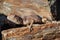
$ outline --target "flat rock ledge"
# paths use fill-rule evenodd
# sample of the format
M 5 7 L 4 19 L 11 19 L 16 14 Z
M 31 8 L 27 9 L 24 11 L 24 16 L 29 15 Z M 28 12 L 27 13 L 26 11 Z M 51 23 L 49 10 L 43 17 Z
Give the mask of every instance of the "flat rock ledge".
M 46 23 L 48 24 L 44 24 L 38 25 L 36 27 L 36 23 L 33 27 L 33 28 L 32 32 L 29 32 L 29 28 L 27 27 L 14 28 L 6 30 L 4 30 L 0 33 L 2 33 L 2 40 L 60 40 L 60 23 Z

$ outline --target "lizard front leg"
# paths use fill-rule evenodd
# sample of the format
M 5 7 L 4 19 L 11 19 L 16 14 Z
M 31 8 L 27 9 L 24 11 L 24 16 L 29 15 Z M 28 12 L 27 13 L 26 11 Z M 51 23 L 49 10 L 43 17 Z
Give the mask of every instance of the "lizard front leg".
M 29 26 L 30 33 L 33 29 L 32 26 L 34 21 L 32 19 Z

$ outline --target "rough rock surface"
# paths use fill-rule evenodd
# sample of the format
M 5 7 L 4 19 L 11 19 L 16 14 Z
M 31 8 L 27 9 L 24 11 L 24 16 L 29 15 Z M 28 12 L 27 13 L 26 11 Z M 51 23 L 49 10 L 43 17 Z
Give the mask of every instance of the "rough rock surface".
M 49 5 L 48 0 L 0 0 L 2 1 L 1 4 L 2 4 L 1 11 L 0 12 L 6 14 L 4 15 L 8 15 L 10 13 L 16 14 L 14 13 L 18 14 L 18 10 L 19 12 L 22 7 L 22 9 L 26 8 L 31 9 L 37 14 L 41 16 L 47 17 L 47 18 L 52 19 L 51 17 L 52 17 L 50 10 L 50 9 Z M 47 15 L 48 16 L 46 16 L 46 15 Z
M 14 28 L 2 31 L 2 39 L 5 40 L 60 40 L 60 23 L 49 23 L 47 24 L 43 24 L 39 25 L 35 24 L 33 26 L 33 31 L 31 32 L 28 31 L 30 30 L 26 27 L 18 28 Z M 37 25 L 37 26 L 36 27 L 36 25 Z

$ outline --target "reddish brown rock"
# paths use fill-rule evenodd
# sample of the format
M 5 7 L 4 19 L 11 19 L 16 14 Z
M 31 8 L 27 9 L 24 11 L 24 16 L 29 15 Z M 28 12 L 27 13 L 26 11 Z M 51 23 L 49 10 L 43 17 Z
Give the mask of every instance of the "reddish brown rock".
M 28 8 L 34 10 L 36 12 L 36 14 L 38 14 L 39 16 L 44 16 L 44 17 L 47 17 L 47 18 L 52 19 L 51 17 L 52 17 L 51 13 L 50 13 L 50 8 L 47 0 L 3 0 L 2 4 L 3 3 L 1 12 L 3 12 L 5 15 L 8 15 L 9 13 L 14 13 L 14 14 L 17 13 L 19 11 L 19 9 L 23 8 L 24 9 L 24 8 Z M 46 15 L 48 15 L 46 16 Z M 17 10 L 18 9 L 18 10 Z
M 12 28 L 12 29 L 4 30 L 4 31 L 2 31 L 2 38 L 4 40 L 6 39 L 7 40 L 7 39 L 10 40 L 10 39 L 12 40 L 15 39 L 15 40 L 59 40 L 60 37 L 60 29 L 59 29 L 59 25 L 55 23 L 55 24 L 51 23 L 50 25 L 47 24 L 44 24 L 39 26 L 35 26 L 35 27 L 34 26 L 32 32 L 29 32 L 29 29 L 27 27 L 22 27 L 22 28 Z M 42 27 L 44 27 L 43 29 Z M 51 26 L 50 26 L 51 25 Z M 45 26 L 45 27 L 44 26 Z M 50 27 L 49 26 L 50 26 Z

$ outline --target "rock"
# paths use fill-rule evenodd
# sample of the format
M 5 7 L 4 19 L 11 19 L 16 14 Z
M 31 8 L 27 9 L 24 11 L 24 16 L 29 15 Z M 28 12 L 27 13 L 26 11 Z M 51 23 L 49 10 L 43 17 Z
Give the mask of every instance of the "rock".
M 32 32 L 29 32 L 29 28 L 26 27 L 21 27 L 21 28 L 12 28 L 12 29 L 4 30 L 4 31 L 2 31 L 2 38 L 3 40 L 59 40 L 60 37 L 60 30 L 59 30 L 59 27 L 60 27 L 58 24 L 55 23 L 55 24 L 54 23 L 51 23 L 50 25 L 47 24 L 43 24 L 44 25 L 36 26 L 35 27 L 33 26 L 33 29 Z M 40 28 L 44 27 L 43 29 Z M 49 28 L 48 26 L 50 26 Z M 51 26 L 50 25 L 51 25 Z M 57 25 L 57 26 L 56 26 Z M 45 26 L 45 27 L 44 27 Z
M 34 10 L 35 13 L 40 16 L 43 16 L 47 18 L 52 20 L 51 16 L 52 18 L 52 14 L 51 14 L 49 5 L 48 0 L 16 0 L 18 1 L 14 0 L 3 0 L 2 3 L 3 3 L 2 8 L 0 12 L 6 15 L 10 14 L 11 13 L 15 14 L 16 13 L 19 11 L 20 11 L 21 7 L 22 9 L 27 8 Z M 31 11 L 31 10 L 30 9 L 30 11 Z M 48 16 L 46 16 L 46 15 L 47 15 Z

